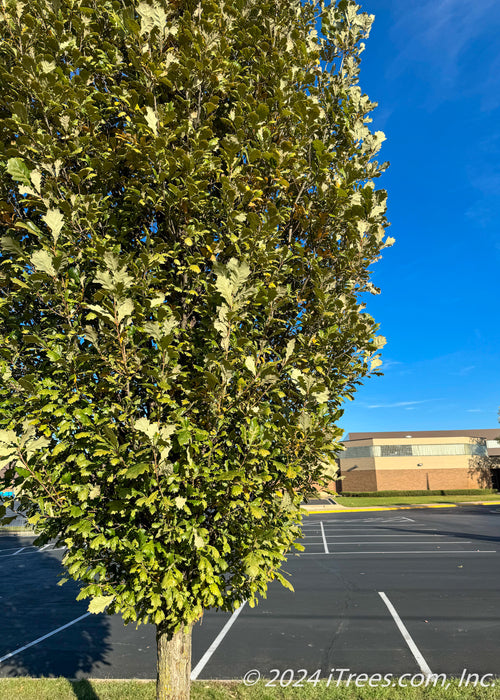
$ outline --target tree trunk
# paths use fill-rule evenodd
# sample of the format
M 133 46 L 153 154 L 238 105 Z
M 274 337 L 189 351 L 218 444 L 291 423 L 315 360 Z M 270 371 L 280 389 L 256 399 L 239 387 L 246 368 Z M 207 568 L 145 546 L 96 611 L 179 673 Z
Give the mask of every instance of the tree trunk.
M 157 700 L 190 700 L 191 648 L 192 625 L 182 628 L 174 634 L 168 629 L 159 625 L 156 630 L 157 650 Z

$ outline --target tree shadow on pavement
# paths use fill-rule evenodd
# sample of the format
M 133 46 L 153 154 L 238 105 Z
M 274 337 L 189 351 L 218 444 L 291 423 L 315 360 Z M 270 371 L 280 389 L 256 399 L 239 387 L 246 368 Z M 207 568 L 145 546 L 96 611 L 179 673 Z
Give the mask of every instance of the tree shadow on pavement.
M 110 651 L 110 620 L 105 614 L 86 616 L 88 601 L 75 601 L 80 587 L 73 581 L 69 581 L 62 586 L 57 585 L 64 570 L 61 563 L 64 551 L 52 551 L 50 547 L 42 551 L 32 546 L 33 538 L 23 534 L 0 531 L 0 562 L 2 574 L 0 578 L 0 608 L 2 632 L 0 639 L 0 677 L 64 677 L 70 679 L 81 679 L 93 675 L 97 668 L 109 666 L 107 658 Z M 75 695 L 78 699 L 93 700 L 99 699 L 88 681 L 73 684 Z

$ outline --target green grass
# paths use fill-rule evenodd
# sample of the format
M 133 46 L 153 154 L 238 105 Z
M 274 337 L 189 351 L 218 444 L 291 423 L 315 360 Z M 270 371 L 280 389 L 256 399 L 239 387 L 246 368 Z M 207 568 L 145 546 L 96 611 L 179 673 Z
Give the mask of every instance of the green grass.
M 328 689 L 325 682 L 318 683 L 316 687 L 305 682 L 303 687 L 294 688 L 266 687 L 263 682 L 251 687 L 245 687 L 242 683 L 197 681 L 192 683 L 191 700 L 300 700 L 442 700 L 499 700 L 500 692 L 497 688 L 466 687 L 458 688 L 458 680 L 451 680 L 448 688 L 437 687 L 405 688 L 394 687 L 384 688 L 358 688 L 353 685 L 336 687 L 333 683 Z M 0 700 L 155 700 L 155 682 L 125 681 L 69 681 L 65 679 L 0 679 Z
M 417 496 L 365 497 L 349 497 L 335 496 L 334 500 L 341 505 L 351 507 L 380 506 L 392 505 L 427 504 L 432 504 L 463 502 L 488 501 L 500 501 L 500 494 L 494 494 L 486 493 L 483 495 L 479 495 Z
M 379 490 L 375 492 L 371 491 L 359 492 L 355 492 L 344 490 L 338 494 L 344 497 L 379 497 L 434 496 L 468 496 L 477 495 L 481 496 L 487 494 L 496 494 L 500 496 L 500 492 L 496 489 L 441 489 L 437 490 L 425 489 L 415 490 L 417 489 L 408 489 L 404 490 Z

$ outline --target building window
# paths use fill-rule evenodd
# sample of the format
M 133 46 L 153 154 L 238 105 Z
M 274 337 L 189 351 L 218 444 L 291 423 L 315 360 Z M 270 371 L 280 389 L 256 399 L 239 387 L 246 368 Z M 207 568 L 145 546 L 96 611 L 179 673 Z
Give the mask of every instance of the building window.
M 408 456 L 412 456 L 412 445 L 381 445 L 381 456 L 384 457 L 396 456 L 399 457 Z
M 353 447 L 348 447 L 344 452 L 339 455 L 341 459 L 347 458 L 348 459 L 352 459 L 369 458 L 373 456 L 372 447 L 370 446 L 357 446 Z
M 348 447 L 344 452 L 340 454 L 340 459 L 357 459 L 379 457 L 401 457 L 450 456 L 466 455 L 481 456 L 487 456 L 487 447 L 485 441 L 479 441 L 476 443 L 442 444 L 426 444 L 384 445 L 358 446 Z
M 444 456 L 461 455 L 470 454 L 465 450 L 470 446 L 465 444 L 446 444 L 434 445 L 412 445 L 413 449 L 413 455 L 418 456 Z

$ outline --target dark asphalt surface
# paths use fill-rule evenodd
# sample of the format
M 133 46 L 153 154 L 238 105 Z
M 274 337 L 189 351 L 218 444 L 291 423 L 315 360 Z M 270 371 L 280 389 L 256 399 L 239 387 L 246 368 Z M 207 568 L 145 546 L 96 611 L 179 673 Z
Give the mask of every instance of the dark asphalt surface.
M 295 588 L 294 594 L 277 584 L 270 586 L 267 598 L 255 608 L 245 606 L 202 670 L 198 678 L 240 679 L 249 669 L 258 669 L 263 677 L 269 677 L 271 669 L 307 669 L 309 676 L 319 668 L 324 678 L 334 669 L 345 668 L 354 673 L 420 673 L 419 665 L 379 593 L 384 591 L 432 672 L 458 676 L 464 671 L 500 676 L 500 506 L 463 506 L 452 509 L 389 511 L 312 515 L 304 519 L 304 554 L 290 557 L 285 567 Z M 150 626 L 123 625 L 119 616 L 91 615 L 1 662 L 0 676 L 56 676 L 98 678 L 155 678 L 155 630 Z M 75 602 L 78 586 L 72 582 L 57 587 L 63 551 L 36 551 L 27 536 L 0 533 L 0 610 L 1 614 L 0 659 L 87 613 L 87 601 Z M 208 611 L 193 633 L 193 669 L 207 651 L 231 615 Z

